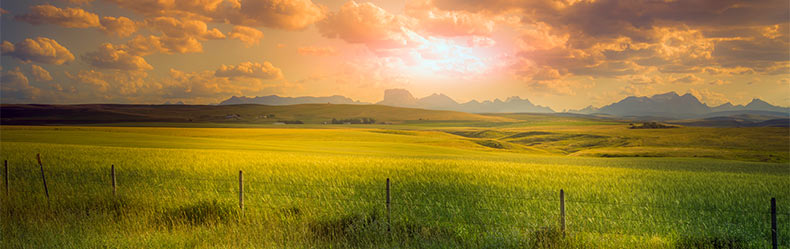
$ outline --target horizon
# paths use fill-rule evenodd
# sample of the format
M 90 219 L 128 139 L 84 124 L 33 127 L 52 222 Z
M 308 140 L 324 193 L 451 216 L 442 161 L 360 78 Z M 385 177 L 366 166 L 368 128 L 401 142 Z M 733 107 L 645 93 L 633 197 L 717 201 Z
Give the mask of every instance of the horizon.
M 598 106 L 588 105 L 581 108 L 571 109 L 558 109 L 551 106 L 533 102 L 532 100 L 519 96 L 511 96 L 504 98 L 482 99 L 474 99 L 466 101 L 459 101 L 448 95 L 441 93 L 432 93 L 422 97 L 412 96 L 416 99 L 426 98 L 434 95 L 438 95 L 447 97 L 459 104 L 463 104 L 471 102 L 483 103 L 499 101 L 506 102 L 513 98 L 517 98 L 529 101 L 537 107 L 545 107 L 549 108 L 556 113 L 565 113 L 575 111 L 579 111 L 590 107 L 597 109 L 614 104 L 631 97 L 642 98 L 651 98 L 660 95 L 664 95 L 673 93 L 677 96 L 691 95 L 695 98 L 702 104 L 712 108 L 729 104 L 733 106 L 745 106 L 755 101 L 759 100 L 776 107 L 785 108 L 790 108 L 790 106 L 784 106 L 768 102 L 759 98 L 754 98 L 744 103 L 737 103 L 727 102 L 716 105 L 712 105 L 703 101 L 697 96 L 689 92 L 682 94 L 672 91 L 640 96 L 637 95 L 625 96 L 621 99 L 605 104 Z M 295 98 L 316 98 L 341 97 L 349 99 L 357 104 L 366 105 L 389 105 L 387 104 L 382 104 L 383 98 L 377 101 L 370 102 L 354 99 L 343 95 L 337 94 L 321 96 L 312 96 L 308 95 L 296 96 L 286 96 L 274 94 L 269 95 L 255 96 L 232 96 L 219 102 L 211 103 L 188 103 L 181 101 L 158 103 L 114 103 L 92 102 L 65 104 L 31 103 L 0 103 L 1 104 L 37 104 L 60 105 L 100 105 L 104 104 L 153 105 L 222 105 L 222 102 L 236 98 L 247 98 L 252 99 L 264 97 Z M 409 90 L 400 88 L 386 89 L 387 90 Z M 306 104 L 317 104 L 315 103 L 298 103 L 293 105 Z
M 591 106 L 597 108 L 616 103 L 629 97 L 645 97 L 649 98 L 658 95 L 663 95 L 673 93 L 678 96 L 682 96 L 689 94 L 695 97 L 701 103 L 711 107 L 721 106 L 729 103 L 734 106 L 738 106 L 740 105 L 744 106 L 756 100 L 760 100 L 777 107 L 790 108 L 790 106 L 784 106 L 766 101 L 756 97 L 742 103 L 725 102 L 717 105 L 712 105 L 701 100 L 699 96 L 695 96 L 692 92 L 688 92 L 681 94 L 674 91 L 667 92 L 659 93 L 648 95 L 635 95 L 625 96 L 621 99 L 616 100 L 610 103 L 598 106 L 590 105 L 575 109 L 565 109 L 565 111 L 578 110 Z M 527 100 L 538 106 L 548 107 L 557 112 L 562 112 L 552 106 L 536 103 L 530 99 L 516 95 L 510 96 L 503 98 L 481 99 L 473 99 L 465 101 L 460 101 L 446 94 L 438 92 L 435 92 L 422 97 L 414 96 L 414 98 L 419 99 L 435 95 L 443 95 L 450 98 L 460 104 L 475 101 L 480 103 L 488 101 L 494 101 L 498 100 L 502 101 L 506 101 L 512 98 L 519 98 L 522 100 Z M 348 98 L 356 102 L 360 102 L 360 104 L 377 104 L 383 100 L 383 98 L 376 101 L 368 102 L 355 99 L 339 94 L 316 96 L 305 95 L 297 96 L 287 96 L 275 94 L 269 94 L 271 95 L 251 96 L 232 96 L 225 100 L 233 98 L 254 98 L 274 96 L 284 98 L 293 98 L 312 97 L 316 98 L 325 97 L 333 97 L 338 96 Z M 399 88 L 385 89 L 386 90 L 390 90 L 394 89 L 410 91 L 408 89 Z M 217 105 L 221 102 L 216 103 L 211 103 L 208 105 Z M 183 103 L 188 105 L 190 103 Z
M 460 103 L 518 97 L 555 110 L 578 110 L 588 106 L 601 107 L 631 96 L 651 96 L 668 92 L 689 93 L 711 108 L 722 104 L 745 105 L 755 98 L 782 107 L 790 106 L 790 41 L 790 3 L 785 1 L 749 2 L 709 2 L 689 3 L 661 2 L 577 1 L 558 3 L 496 1 L 483 5 L 453 0 L 364 1 L 330 1 L 290 0 L 267 6 L 268 1 L 210 1 L 204 5 L 188 0 L 161 2 L 72 0 L 66 1 L 5 1 L 0 14 L 2 94 L 1 103 L 71 104 L 92 103 L 125 104 L 159 104 L 164 103 L 215 104 L 235 96 L 343 96 L 362 102 L 377 103 L 386 89 L 407 89 L 414 97 L 441 93 Z M 277 8 L 289 10 L 287 14 L 277 12 Z

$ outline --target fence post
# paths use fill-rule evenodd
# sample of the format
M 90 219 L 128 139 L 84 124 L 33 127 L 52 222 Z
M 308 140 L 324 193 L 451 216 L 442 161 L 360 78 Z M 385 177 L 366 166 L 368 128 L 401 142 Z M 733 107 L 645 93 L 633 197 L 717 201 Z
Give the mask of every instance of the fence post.
M 5 191 L 5 195 L 8 196 L 9 194 L 9 182 L 8 171 L 8 167 L 7 160 L 4 160 L 4 177 Z
M 111 177 L 112 181 L 113 195 L 115 196 L 117 191 L 116 176 L 115 169 L 114 165 L 111 165 Z
M 776 225 L 776 198 L 771 198 L 771 243 L 772 247 L 771 248 L 775 249 L 779 248 L 779 244 L 777 242 L 778 238 L 777 237 L 776 230 L 777 232 Z
M 566 228 L 565 207 L 565 205 L 564 191 L 562 188 L 560 191 L 560 204 L 561 218 L 560 216 L 561 230 L 564 235 Z
M 243 189 L 243 173 L 241 169 L 239 172 L 239 206 L 242 211 L 244 208 Z
M 36 156 L 38 163 L 40 166 L 40 170 L 45 193 L 47 200 L 48 205 L 49 203 L 49 197 L 47 185 L 43 167 L 43 165 L 40 158 L 40 154 L 37 154 Z
M 391 189 L 390 184 L 390 180 L 388 177 L 386 180 L 386 203 L 387 219 L 388 231 L 391 231 L 391 227 L 390 208 L 391 204 L 390 189 Z

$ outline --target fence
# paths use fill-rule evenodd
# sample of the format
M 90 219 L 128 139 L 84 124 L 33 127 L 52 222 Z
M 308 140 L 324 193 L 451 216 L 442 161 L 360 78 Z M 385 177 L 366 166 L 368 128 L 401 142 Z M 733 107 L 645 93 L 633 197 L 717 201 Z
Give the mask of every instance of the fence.
M 443 192 L 430 189 L 414 189 L 407 186 L 398 187 L 388 178 L 378 186 L 297 183 L 258 178 L 246 179 L 243 171 L 239 171 L 237 178 L 191 177 L 176 175 L 154 177 L 130 172 L 117 173 L 115 165 L 111 165 L 106 175 L 85 176 L 83 172 L 58 172 L 62 175 L 79 174 L 81 178 L 93 178 L 103 182 L 116 195 L 123 190 L 123 182 L 119 183 L 118 179 L 157 182 L 177 182 L 186 185 L 197 182 L 203 184 L 218 184 L 226 187 L 211 190 L 214 194 L 234 197 L 242 213 L 251 208 L 264 208 L 277 209 L 283 206 L 265 205 L 276 198 L 297 199 L 328 203 L 353 203 L 382 208 L 386 216 L 387 231 L 391 231 L 392 217 L 398 217 L 399 213 L 441 213 L 454 218 L 448 221 L 432 220 L 434 224 L 475 226 L 488 229 L 498 227 L 534 230 L 556 225 L 562 233 L 591 233 L 603 235 L 644 237 L 661 232 L 644 229 L 643 233 L 631 233 L 610 229 L 617 224 L 640 225 L 656 225 L 693 227 L 698 221 L 725 214 L 730 220 L 719 220 L 715 223 L 729 232 L 737 231 L 745 224 L 764 224 L 765 230 L 756 234 L 753 239 L 770 239 L 771 248 L 778 248 L 779 240 L 777 216 L 790 217 L 790 213 L 777 212 L 776 198 L 772 198 L 766 204 L 767 209 L 730 209 L 711 206 L 683 207 L 663 204 L 614 202 L 572 198 L 573 194 L 561 189 L 551 199 L 548 195 L 516 196 Z M 514 208 L 480 207 L 480 200 L 487 202 L 496 201 L 514 203 L 521 207 L 537 203 L 532 210 L 537 209 L 542 212 L 529 212 Z M 8 161 L 4 161 L 4 190 L 7 197 L 14 193 L 41 194 L 40 190 L 11 190 Z M 58 193 L 50 193 L 43 164 L 37 155 L 40 172 L 40 178 L 47 204 L 52 196 L 58 196 Z M 345 193 L 341 196 L 310 193 L 304 189 L 330 189 Z M 303 188 L 299 191 L 291 190 L 281 193 L 274 191 L 267 192 L 264 186 L 278 186 L 282 188 Z M 650 210 L 670 211 L 672 219 L 662 219 L 656 215 L 651 215 Z M 502 216 L 511 219 L 522 219 L 528 222 L 518 224 L 502 222 Z M 604 212 L 590 212 L 597 207 L 608 207 L 609 211 L 616 210 L 616 214 Z M 683 219 L 677 219 L 677 215 L 688 217 Z M 427 215 L 433 220 L 436 216 Z M 257 202 L 250 196 L 258 198 Z

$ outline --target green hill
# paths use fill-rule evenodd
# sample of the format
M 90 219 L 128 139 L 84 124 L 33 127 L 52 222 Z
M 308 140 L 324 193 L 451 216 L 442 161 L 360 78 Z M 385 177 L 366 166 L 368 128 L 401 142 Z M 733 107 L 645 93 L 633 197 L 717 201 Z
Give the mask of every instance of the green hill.
M 3 125 L 19 124 L 80 124 L 103 123 L 138 122 L 186 122 L 237 123 L 248 123 L 269 124 L 281 121 L 299 121 L 309 124 L 318 124 L 330 121 L 334 118 L 339 119 L 372 118 L 378 123 L 384 122 L 397 123 L 414 120 L 426 120 L 445 121 L 449 120 L 464 121 L 509 122 L 516 120 L 505 117 L 490 116 L 450 111 L 442 111 L 374 105 L 309 104 L 279 106 L 271 106 L 251 104 L 214 106 L 206 105 L 128 105 L 106 104 L 74 105 L 0 105 L 0 118 Z

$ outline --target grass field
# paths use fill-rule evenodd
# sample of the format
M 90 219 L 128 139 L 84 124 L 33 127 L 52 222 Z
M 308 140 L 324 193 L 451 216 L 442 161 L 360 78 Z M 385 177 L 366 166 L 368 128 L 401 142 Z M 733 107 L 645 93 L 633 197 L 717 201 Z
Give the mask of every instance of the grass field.
M 322 126 L 257 126 L 249 128 L 70 127 L 0 126 L 0 159 L 9 161 L 10 196 L 3 197 L 2 248 L 151 248 L 414 248 L 768 248 L 770 244 L 769 199 L 777 198 L 780 248 L 790 248 L 790 131 L 786 128 L 686 128 L 629 131 L 623 124 L 586 120 L 547 120 L 510 116 L 506 122 L 409 122 L 398 125 Z M 565 190 L 567 231 L 564 237 L 559 231 L 559 189 Z M 51 200 L 46 200 L 35 155 L 41 153 Z M 245 210 L 238 210 L 238 170 L 244 170 Z M 387 222 L 385 179 L 391 178 L 391 221 Z M 110 183 L 110 165 L 116 165 L 119 192 L 114 197 Z

